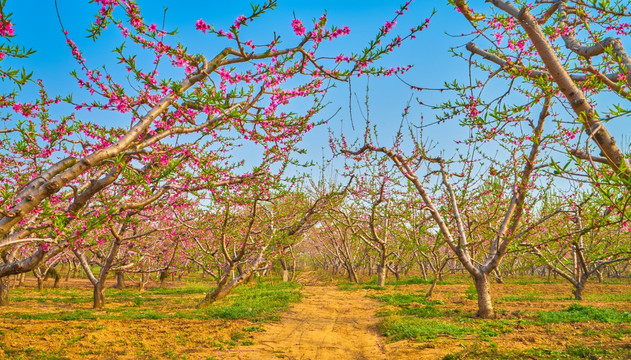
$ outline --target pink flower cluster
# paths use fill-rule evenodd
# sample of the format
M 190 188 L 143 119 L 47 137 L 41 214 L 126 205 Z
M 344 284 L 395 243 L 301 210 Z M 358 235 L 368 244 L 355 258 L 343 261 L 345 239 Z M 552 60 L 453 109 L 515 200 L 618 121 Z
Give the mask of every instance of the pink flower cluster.
M 15 32 L 14 31 L 13 24 L 8 21 L 4 21 L 1 17 L 0 20 L 0 36 L 2 36 L 9 37 L 14 36 Z
M 295 34 L 299 36 L 303 36 L 306 32 L 306 29 L 303 24 L 301 20 L 297 19 L 294 19 L 291 24 Z
M 210 25 L 209 25 L 202 20 L 204 19 L 198 19 L 195 25 L 196 26 L 196 30 L 200 30 L 204 33 L 206 33 L 206 31 L 210 30 Z

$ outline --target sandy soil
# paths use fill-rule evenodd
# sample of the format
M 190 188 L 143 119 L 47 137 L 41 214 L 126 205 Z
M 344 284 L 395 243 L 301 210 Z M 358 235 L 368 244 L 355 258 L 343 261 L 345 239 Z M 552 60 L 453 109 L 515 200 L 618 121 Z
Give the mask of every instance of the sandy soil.
M 472 335 L 457 339 L 449 336 L 443 336 L 428 342 L 406 341 L 390 342 L 376 331 L 381 319 L 374 315 L 384 310 L 383 304 L 366 296 L 395 292 L 404 293 L 426 293 L 428 285 L 411 285 L 383 291 L 367 290 L 341 291 L 332 283 L 318 281 L 312 273 L 297 280 L 305 285 L 302 292 L 305 296 L 302 302 L 294 305 L 290 311 L 282 316 L 280 323 L 265 324 L 266 332 L 257 334 L 253 337 L 254 345 L 245 348 L 238 346 L 238 359 L 336 359 L 442 359 L 445 355 L 466 352 L 470 348 L 494 346 L 501 350 L 522 350 L 534 348 L 563 349 L 567 346 L 580 345 L 608 348 L 628 348 L 631 359 L 631 337 L 613 338 L 606 333 L 613 328 L 629 328 L 629 324 L 586 323 L 564 324 L 551 324 L 545 327 L 525 323 L 512 331 L 493 338 L 491 342 L 481 342 L 479 335 Z M 566 283 L 517 285 L 509 284 L 493 284 L 493 293 L 500 318 L 515 320 L 531 316 L 538 311 L 561 310 L 576 302 L 569 298 L 571 287 Z M 469 286 L 464 284 L 439 285 L 435 290 L 433 299 L 443 301 L 446 307 L 468 313 L 475 313 L 476 302 L 463 296 Z M 585 295 L 596 294 L 622 295 L 630 291 L 629 286 L 591 283 Z M 583 305 L 613 308 L 623 311 L 631 311 L 631 303 L 627 301 L 582 301 Z M 501 301 L 502 297 L 529 293 L 536 294 L 537 301 Z
M 314 277 L 308 275 L 298 280 L 305 285 L 302 293 L 304 297 L 303 301 L 293 306 L 291 310 L 282 316 L 279 323 L 265 325 L 266 331 L 255 336 L 254 345 L 240 349 L 243 359 L 276 359 L 281 358 L 295 360 L 387 359 L 384 340 L 377 332 L 378 319 L 373 316 L 379 308 L 376 301 L 366 298 L 362 292 L 338 290 L 334 285 L 326 285 L 316 281 Z

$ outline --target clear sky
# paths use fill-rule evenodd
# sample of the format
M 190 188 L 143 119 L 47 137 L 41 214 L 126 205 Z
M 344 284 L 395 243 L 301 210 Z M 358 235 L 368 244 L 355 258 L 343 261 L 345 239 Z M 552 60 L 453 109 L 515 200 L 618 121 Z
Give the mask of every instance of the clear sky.
M 398 23 L 396 32 L 406 33 L 410 27 L 420 24 L 436 10 L 429 28 L 380 63 L 387 66 L 414 64 L 414 68 L 402 77 L 407 82 L 418 86 L 436 88 L 456 79 L 461 83 L 468 80 L 468 67 L 465 61 L 452 57 L 448 48 L 465 44 L 467 39 L 454 36 L 470 30 L 470 24 L 445 1 L 430 1 L 418 0 L 412 3 L 410 10 Z M 392 18 L 402 2 L 390 0 L 380 1 L 340 0 L 300 1 L 280 0 L 277 9 L 261 18 L 245 31 L 245 37 L 269 40 L 276 32 L 288 45 L 297 40 L 291 29 L 291 21 L 295 17 L 306 23 L 327 11 L 330 25 L 350 26 L 350 35 L 326 45 L 322 52 L 329 54 L 357 52 L 377 33 L 379 27 Z M 4 11 L 13 13 L 17 43 L 38 50 L 31 58 L 20 63 L 35 71 L 35 77 L 43 79 L 53 93 L 83 95 L 68 72 L 78 68 L 71 57 L 62 34 L 53 0 L 23 1 L 9 0 Z M 156 23 L 159 29 L 163 23 L 164 9 L 168 8 L 164 22 L 167 30 L 179 29 L 178 40 L 194 51 L 202 52 L 209 56 L 230 43 L 195 31 L 195 22 L 201 18 L 218 28 L 227 29 L 238 15 L 250 13 L 250 0 L 217 1 L 141 0 L 139 4 L 147 23 Z M 449 95 L 435 92 L 412 93 L 409 87 L 395 78 L 383 79 L 371 78 L 370 83 L 370 120 L 378 125 L 385 146 L 389 143 L 388 139 L 399 126 L 403 109 L 409 101 L 421 96 L 423 102 L 437 104 Z M 85 37 L 97 5 L 77 0 L 59 0 L 59 13 L 66 29 L 84 52 L 90 66 L 107 65 L 109 71 L 118 71 L 111 50 L 120 44 L 119 39 L 106 37 L 95 44 Z M 342 108 L 327 126 L 317 128 L 307 135 L 304 142 L 311 158 L 318 161 L 322 156 L 322 148 L 328 149 L 328 127 L 338 131 L 343 121 L 347 128 L 350 122 L 349 103 L 352 108 L 355 127 L 361 129 L 363 123 L 355 95 L 363 103 L 366 86 L 365 80 L 352 79 L 353 100 L 349 99 L 348 84 L 340 83 L 337 90 L 330 93 L 331 106 L 321 115 L 324 119 Z M 466 136 L 466 130 L 454 125 L 437 128 L 431 135 L 440 147 L 448 151 L 454 146 L 453 139 Z M 429 122 L 435 116 L 429 109 L 415 106 L 411 114 L 410 121 L 419 121 L 421 114 Z M 83 121 L 92 121 L 90 117 L 103 116 L 90 113 L 82 113 Z M 125 114 L 122 118 L 106 120 L 129 122 Z M 104 121 L 96 117 L 94 121 Z
M 446 2 L 417 1 L 412 3 L 410 10 L 399 22 L 397 29 L 403 33 L 432 14 L 433 8 L 437 10 L 429 29 L 424 31 L 413 41 L 409 42 L 381 63 L 388 66 L 414 64 L 415 68 L 405 75 L 405 80 L 416 85 L 439 87 L 456 77 L 466 76 L 467 67 L 462 61 L 451 57 L 447 51 L 450 45 L 464 43 L 464 39 L 456 39 L 445 36 L 444 32 L 459 33 L 468 26 L 452 8 L 445 6 Z M 277 9 L 257 20 L 252 27 L 256 33 L 245 34 L 268 40 L 276 32 L 289 44 L 297 39 L 291 30 L 290 22 L 295 17 L 308 22 L 326 11 L 330 19 L 328 24 L 346 25 L 351 28 L 351 35 L 331 43 L 323 53 L 358 52 L 377 33 L 378 28 L 393 17 L 401 2 L 397 1 L 357 1 L 353 0 L 291 1 L 280 0 Z M 54 0 L 24 1 L 9 0 L 5 10 L 13 13 L 17 43 L 34 48 L 38 52 L 22 63 L 35 71 L 35 77 L 43 79 L 53 92 L 82 94 L 68 73 L 78 67 L 69 54 L 57 17 Z M 163 22 L 164 8 L 167 8 L 165 22 L 167 30 L 178 29 L 180 41 L 191 49 L 209 54 L 227 44 L 195 31 L 195 21 L 201 18 L 218 28 L 228 28 L 237 16 L 250 13 L 250 0 L 223 1 L 192 1 L 154 0 L 139 2 L 147 23 L 155 23 L 160 27 Z M 119 44 L 117 38 L 108 43 L 108 38 L 98 41 L 97 46 L 84 36 L 97 6 L 76 0 L 59 0 L 58 4 L 60 15 L 66 29 L 84 52 L 91 66 L 106 64 L 110 72 L 117 68 L 110 50 Z M 408 87 L 395 79 L 372 79 L 370 88 L 372 121 L 398 126 L 401 112 L 412 95 Z M 348 85 L 339 83 L 339 94 L 332 93 L 330 110 L 343 109 L 332 123 L 332 127 L 342 119 L 348 120 L 349 94 Z M 326 127 L 314 131 L 305 142 L 310 150 L 326 145 Z M 362 101 L 365 95 L 366 83 L 354 78 L 352 89 Z M 353 108 L 358 104 L 353 99 Z

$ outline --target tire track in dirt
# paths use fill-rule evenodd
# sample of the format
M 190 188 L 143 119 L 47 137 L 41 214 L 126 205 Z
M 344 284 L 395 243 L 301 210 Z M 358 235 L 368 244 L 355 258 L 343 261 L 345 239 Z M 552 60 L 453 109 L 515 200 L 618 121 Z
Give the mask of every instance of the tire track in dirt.
M 297 281 L 305 285 L 302 291 L 303 300 L 281 316 L 280 322 L 265 325 L 265 332 L 256 334 L 253 345 L 240 348 L 239 359 L 275 359 L 282 358 L 291 360 L 366 359 L 387 359 L 384 350 L 384 339 L 377 334 L 378 319 L 373 317 L 379 306 L 372 300 L 365 297 L 361 292 L 351 291 L 342 291 L 332 285 L 322 285 L 309 274 Z

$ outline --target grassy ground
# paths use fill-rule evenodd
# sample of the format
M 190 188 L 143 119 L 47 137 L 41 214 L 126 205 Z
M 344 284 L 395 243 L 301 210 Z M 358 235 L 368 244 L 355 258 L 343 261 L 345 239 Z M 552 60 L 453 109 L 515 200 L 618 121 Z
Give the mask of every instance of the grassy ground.
M 402 342 L 418 349 L 432 348 L 451 349 L 438 358 L 453 359 L 631 359 L 631 305 L 628 301 L 631 297 L 631 285 L 625 280 L 601 284 L 589 284 L 586 300 L 579 303 L 570 298 L 570 287 L 562 281 L 543 281 L 538 278 L 524 278 L 508 279 L 505 284 L 494 284 L 492 291 L 498 316 L 492 320 L 475 319 L 477 293 L 466 278 L 452 277 L 438 283 L 431 298 L 427 299 L 425 295 L 431 282 L 416 278 L 388 282 L 385 288 L 376 287 L 373 281 L 356 284 L 342 282 L 337 285 L 339 289 L 351 291 L 364 291 L 370 297 L 379 301 L 381 308 L 378 314 L 382 319 L 379 330 L 391 343 Z
M 276 279 L 264 279 L 236 289 L 234 294 L 204 309 L 195 309 L 195 305 L 212 288 L 212 284 L 193 281 L 174 284 L 166 288 L 151 288 L 145 291 L 106 289 L 106 307 L 102 310 L 91 310 L 91 290 L 84 279 L 64 283 L 62 288 L 37 291 L 31 286 L 13 289 L 10 295 L 11 305 L 0 309 L 0 358 L 15 359 L 137 358 L 204 359 L 222 359 L 224 354 L 236 346 L 247 346 L 253 343 L 253 335 L 263 330 L 262 322 L 277 320 L 292 302 L 300 301 L 300 285 L 293 283 L 283 283 Z
M 588 284 L 585 295 L 586 300 L 579 303 L 571 298 L 571 288 L 567 283 L 536 278 L 508 278 L 505 284 L 492 284 L 492 291 L 497 318 L 488 320 L 475 318 L 476 295 L 468 277 L 450 276 L 435 286 L 433 297 L 425 298 L 431 282 L 415 277 L 387 282 L 383 288 L 370 281 L 355 284 L 322 277 L 316 281 L 317 296 L 312 294 L 293 310 L 290 319 L 294 323 L 290 333 L 299 333 L 311 324 L 316 335 L 328 329 L 338 334 L 345 318 L 351 331 L 345 337 L 354 339 L 352 344 L 368 344 L 361 351 L 375 345 L 375 358 L 414 359 L 631 359 L 631 283 L 628 279 Z M 194 309 L 196 305 L 212 287 L 212 283 L 203 282 L 193 275 L 187 280 L 170 284 L 165 288 L 150 288 L 146 291 L 107 289 L 105 309 L 91 310 L 91 288 L 86 279 L 74 279 L 57 289 L 35 290 L 34 279 L 29 279 L 27 286 L 10 291 L 11 306 L 0 308 L 0 359 L 200 359 L 257 358 L 259 347 L 270 347 L 279 340 L 266 331 L 272 328 L 266 322 L 278 320 L 292 304 L 301 300 L 301 284 L 283 283 L 277 278 L 257 280 L 252 284 L 238 288 L 234 294 L 204 309 Z M 379 326 L 369 327 L 361 334 L 357 327 L 358 321 L 377 314 Z M 319 353 L 319 343 L 310 344 L 305 340 L 295 355 L 313 345 Z M 281 321 L 273 327 L 280 331 L 289 327 Z M 289 349 L 296 343 L 289 333 L 286 338 Z M 306 309 L 312 309 L 311 319 L 305 319 Z M 375 331 L 383 335 L 378 340 Z M 331 318 L 330 324 L 323 320 Z

